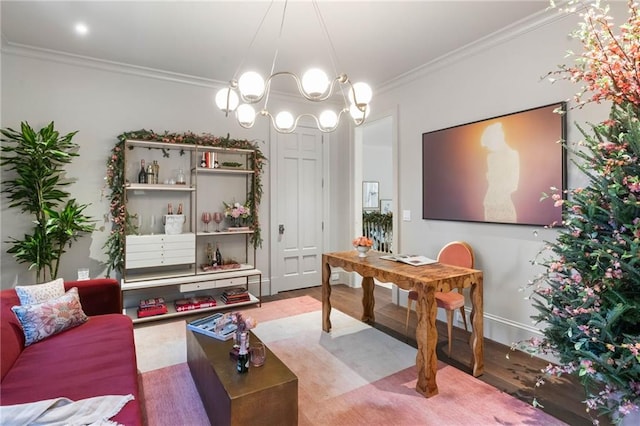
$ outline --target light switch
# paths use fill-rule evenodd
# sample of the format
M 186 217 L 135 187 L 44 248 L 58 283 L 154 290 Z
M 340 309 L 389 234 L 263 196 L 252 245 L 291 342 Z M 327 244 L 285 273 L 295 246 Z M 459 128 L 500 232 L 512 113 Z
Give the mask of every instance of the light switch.
M 409 210 L 403 210 L 403 221 L 410 221 L 411 219 L 411 211 Z

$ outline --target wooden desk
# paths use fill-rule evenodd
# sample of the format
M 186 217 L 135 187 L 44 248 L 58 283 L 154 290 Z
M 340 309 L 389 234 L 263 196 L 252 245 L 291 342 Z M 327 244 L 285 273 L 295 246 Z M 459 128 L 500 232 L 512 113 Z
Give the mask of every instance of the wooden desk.
M 230 359 L 229 353 L 233 345 L 233 340 L 221 341 L 186 329 L 188 364 L 194 381 L 210 421 L 212 425 L 248 425 L 267 424 L 296 426 L 298 422 L 298 380 L 294 373 L 267 347 L 267 357 L 264 365 L 260 367 L 251 366 L 247 374 L 238 374 L 236 370 L 236 362 Z M 251 333 L 250 342 L 261 341 Z
M 471 318 L 472 330 L 470 343 L 472 348 L 471 363 L 473 375 L 477 377 L 482 374 L 484 365 L 483 358 L 484 347 L 483 342 L 483 275 L 481 271 L 437 263 L 429 265 L 417 266 L 381 259 L 383 253 L 372 251 L 364 258 L 358 258 L 358 251 L 352 250 L 347 252 L 323 253 L 322 288 L 323 316 L 323 330 L 328 333 L 331 328 L 330 314 L 331 310 L 330 296 L 331 288 L 329 281 L 332 267 L 340 267 L 349 272 L 356 272 L 362 276 L 363 300 L 363 309 L 362 322 L 374 322 L 374 277 L 382 282 L 391 282 L 406 290 L 415 289 L 418 294 L 417 307 L 418 323 L 416 331 L 416 338 L 418 345 L 416 364 L 418 368 L 418 378 L 416 390 L 427 397 L 438 395 L 438 390 L 436 382 L 437 364 L 436 346 L 437 342 L 436 318 L 437 306 L 434 295 L 436 291 L 449 291 L 453 288 L 461 288 L 470 287 L 472 304 Z

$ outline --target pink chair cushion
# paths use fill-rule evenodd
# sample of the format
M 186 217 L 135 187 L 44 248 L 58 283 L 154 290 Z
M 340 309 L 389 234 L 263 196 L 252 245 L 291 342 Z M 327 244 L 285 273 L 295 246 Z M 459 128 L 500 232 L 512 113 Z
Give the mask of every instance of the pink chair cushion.
M 435 294 L 436 303 L 439 308 L 443 308 L 447 310 L 454 310 L 460 308 L 464 306 L 464 296 L 456 291 L 451 291 L 447 292 L 439 292 Z

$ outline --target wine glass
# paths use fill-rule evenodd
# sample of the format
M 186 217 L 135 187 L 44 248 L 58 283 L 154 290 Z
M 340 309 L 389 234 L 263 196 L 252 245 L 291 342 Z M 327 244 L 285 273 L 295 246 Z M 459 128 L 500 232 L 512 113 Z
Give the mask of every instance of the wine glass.
M 205 232 L 209 232 L 208 228 L 208 224 L 211 222 L 212 216 L 211 218 L 211 213 L 207 212 L 203 212 L 201 216 L 201 219 L 202 221 L 205 225 Z
M 224 217 L 222 213 L 223 212 L 214 212 L 213 215 L 213 220 L 217 225 L 217 227 L 216 232 L 220 232 L 219 228 L 219 224 L 223 221 Z

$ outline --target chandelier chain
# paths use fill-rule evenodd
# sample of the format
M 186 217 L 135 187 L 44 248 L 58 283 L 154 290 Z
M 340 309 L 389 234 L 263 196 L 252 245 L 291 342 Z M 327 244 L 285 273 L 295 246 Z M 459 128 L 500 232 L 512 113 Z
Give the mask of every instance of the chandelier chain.
M 274 4 L 275 0 L 272 0 L 269 5 L 259 24 L 243 57 L 235 71 L 233 76 L 233 80 L 237 80 L 238 74 L 244 65 L 249 53 L 252 49 L 257 37 L 261 30 L 271 9 Z
M 337 55 L 336 50 L 328 31 L 326 24 L 322 15 L 317 1 L 313 0 L 312 3 L 318 20 L 325 36 L 328 47 L 328 51 L 335 75 L 339 75 L 337 64 Z M 340 85 L 340 91 L 346 104 L 347 101 L 347 97 L 344 90 L 344 86 Z

